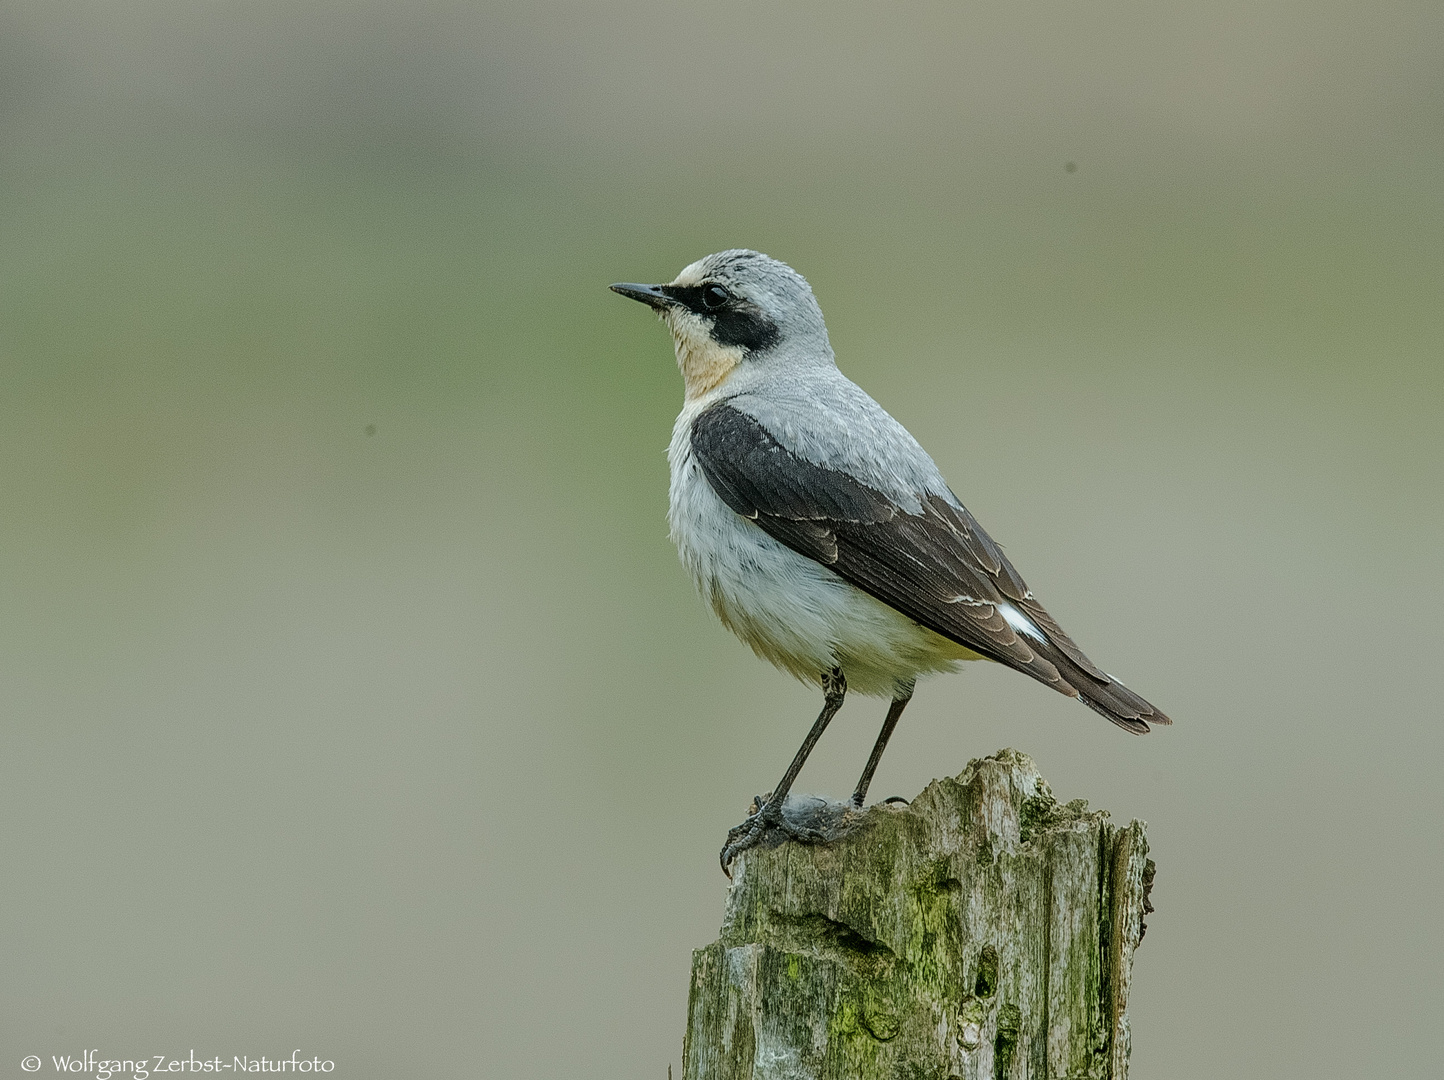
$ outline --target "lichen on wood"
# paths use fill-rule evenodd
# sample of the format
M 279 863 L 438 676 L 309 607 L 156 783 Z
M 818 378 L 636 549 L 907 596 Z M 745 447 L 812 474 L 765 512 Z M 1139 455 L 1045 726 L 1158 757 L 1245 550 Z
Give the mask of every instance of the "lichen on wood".
M 792 842 L 747 851 L 736 861 L 720 939 L 694 955 L 682 1076 L 691 1080 L 1125 1080 L 1129 1050 L 1127 1007 L 1133 951 L 1140 939 L 1151 870 L 1142 822 L 1119 828 L 1081 800 L 1059 805 L 1027 755 L 1007 750 L 970 763 L 959 776 L 932 782 L 910 805 L 879 804 L 851 817 L 838 838 L 817 845 Z

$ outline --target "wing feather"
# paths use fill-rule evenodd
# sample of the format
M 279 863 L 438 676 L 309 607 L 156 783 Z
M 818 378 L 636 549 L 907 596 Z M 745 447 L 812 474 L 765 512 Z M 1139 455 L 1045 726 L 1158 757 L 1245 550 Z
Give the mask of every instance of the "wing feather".
M 1165 715 L 1095 666 L 1033 596 L 999 547 L 961 504 L 937 494 L 917 493 L 920 512 L 910 512 L 891 498 L 843 472 L 816 465 L 791 453 L 755 418 L 722 402 L 700 413 L 692 425 L 691 448 L 710 485 L 726 505 L 792 549 L 827 566 L 844 579 L 930 629 L 989 658 L 1023 672 L 1068 696 L 1081 697 L 1089 706 L 1128 731 L 1146 733 L 1149 723 L 1170 723 Z M 1020 634 L 1004 611 L 1006 604 L 1033 624 L 1041 640 Z

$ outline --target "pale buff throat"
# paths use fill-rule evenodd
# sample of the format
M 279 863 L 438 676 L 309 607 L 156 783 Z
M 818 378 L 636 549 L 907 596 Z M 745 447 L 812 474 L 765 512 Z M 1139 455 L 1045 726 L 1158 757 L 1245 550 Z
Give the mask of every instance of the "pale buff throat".
M 677 312 L 668 319 L 673 334 L 678 365 L 684 380 L 686 400 L 691 401 L 701 397 L 722 386 L 743 358 L 744 353 L 741 347 L 718 344 L 711 336 L 702 320 L 689 312 Z

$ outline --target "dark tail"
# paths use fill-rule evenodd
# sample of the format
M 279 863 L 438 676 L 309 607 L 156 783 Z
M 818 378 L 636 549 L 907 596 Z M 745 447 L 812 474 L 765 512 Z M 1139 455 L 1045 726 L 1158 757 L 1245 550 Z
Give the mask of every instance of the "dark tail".
M 1125 730 L 1135 734 L 1147 734 L 1152 724 L 1167 725 L 1172 723 L 1170 718 L 1137 694 L 1110 677 L 1105 685 L 1091 678 L 1080 679 L 1084 685 L 1078 687 L 1080 699 L 1089 707 Z
M 1089 707 L 1123 729 L 1135 734 L 1147 734 L 1152 724 L 1167 725 L 1173 723 L 1166 714 L 1094 665 L 1037 601 L 1029 597 L 1018 604 L 1043 631 L 1053 649 L 1042 650 L 1045 656 L 1058 670 L 1064 684 L 1076 691 L 1077 696 Z M 1069 694 L 1064 685 L 1051 684 L 1062 693 Z

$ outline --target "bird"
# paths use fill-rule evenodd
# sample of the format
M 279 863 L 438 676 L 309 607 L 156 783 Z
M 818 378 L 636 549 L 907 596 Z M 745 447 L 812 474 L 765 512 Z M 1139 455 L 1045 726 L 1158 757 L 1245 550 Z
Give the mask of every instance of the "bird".
M 779 783 L 728 836 L 719 856 L 725 874 L 736 857 L 763 842 L 771 830 L 786 829 L 782 811 L 794 781 L 849 691 L 890 700 L 881 729 L 848 805 L 860 811 L 878 764 L 920 677 L 957 670 L 962 661 L 985 659 L 1012 668 L 1093 709 L 1123 730 L 1141 736 L 1170 717 L 1095 665 L 1042 606 L 1004 553 L 949 487 L 937 465 L 904 426 L 838 368 L 819 304 L 805 278 L 785 263 L 752 250 L 734 249 L 706 255 L 666 284 L 612 283 L 612 291 L 649 306 L 670 329 L 685 398 L 669 444 L 669 533 L 698 589 L 722 623 L 762 658 L 823 692 L 823 708 Z

